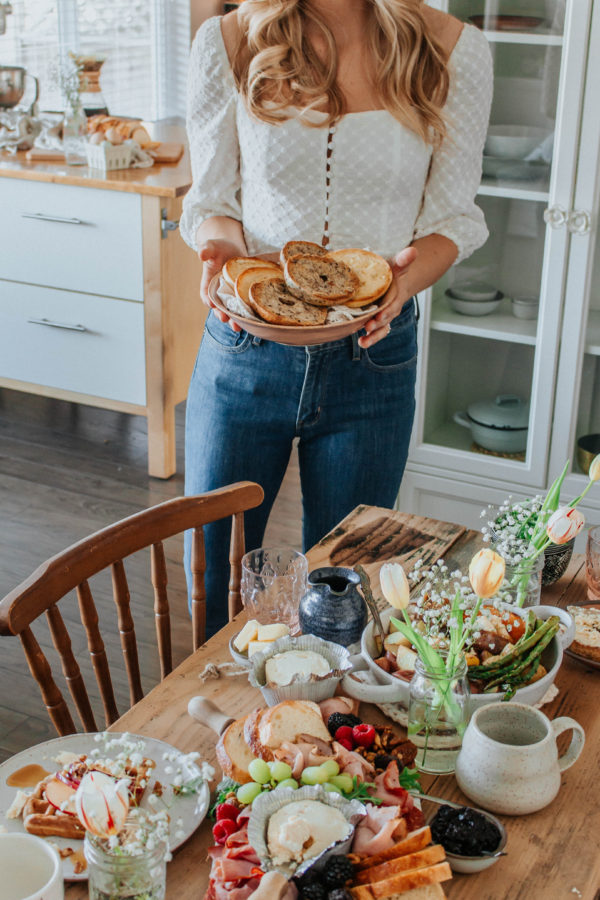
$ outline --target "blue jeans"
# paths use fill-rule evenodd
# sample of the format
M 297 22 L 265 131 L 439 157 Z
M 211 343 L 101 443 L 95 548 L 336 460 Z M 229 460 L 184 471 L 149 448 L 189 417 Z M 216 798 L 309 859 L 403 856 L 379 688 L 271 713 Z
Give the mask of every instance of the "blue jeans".
M 308 550 L 359 503 L 391 507 L 396 499 L 406 462 L 415 406 L 415 383 L 417 355 L 415 301 L 411 299 L 392 323 L 391 333 L 367 351 L 358 346 L 358 335 L 316 346 L 288 346 L 259 339 L 243 331 L 236 333 L 210 313 L 189 388 L 186 413 L 185 494 L 203 493 L 242 479 L 258 482 L 265 492 L 264 503 L 245 514 L 246 549 L 261 547 L 268 517 L 286 470 L 294 438 L 298 438 L 299 465 L 303 500 L 303 548 Z M 227 622 L 230 520 L 205 527 L 207 614 L 207 637 Z M 186 535 L 185 571 L 190 585 L 190 535 Z

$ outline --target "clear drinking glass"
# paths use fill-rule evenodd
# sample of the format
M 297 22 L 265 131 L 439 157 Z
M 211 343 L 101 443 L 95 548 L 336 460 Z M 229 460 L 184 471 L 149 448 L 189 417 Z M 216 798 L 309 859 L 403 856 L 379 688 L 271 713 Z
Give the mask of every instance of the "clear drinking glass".
M 588 599 L 594 602 L 600 602 L 600 525 L 589 529 L 586 548 L 586 575 Z
M 274 548 L 260 548 L 248 552 L 242 557 L 241 596 L 242 604 L 249 618 L 254 618 L 262 624 L 280 622 L 288 625 L 292 634 L 299 632 L 298 613 L 300 599 L 307 590 L 308 562 L 303 554 L 291 548 L 276 547 Z

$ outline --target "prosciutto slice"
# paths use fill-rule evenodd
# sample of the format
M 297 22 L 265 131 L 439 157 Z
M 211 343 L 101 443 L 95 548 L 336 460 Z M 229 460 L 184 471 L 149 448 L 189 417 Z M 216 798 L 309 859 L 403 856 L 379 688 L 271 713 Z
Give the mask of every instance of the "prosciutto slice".
M 400 806 L 385 806 L 379 807 L 366 803 L 367 815 L 358 825 L 356 829 L 352 846 L 352 852 L 362 857 L 371 856 L 389 849 L 409 832 Z
M 351 776 L 358 776 L 359 780 L 363 781 L 372 780 L 372 777 L 375 773 L 375 769 L 366 759 L 356 752 L 348 750 L 339 743 L 334 741 L 332 746 L 334 751 L 335 757 L 340 767 L 340 770 Z

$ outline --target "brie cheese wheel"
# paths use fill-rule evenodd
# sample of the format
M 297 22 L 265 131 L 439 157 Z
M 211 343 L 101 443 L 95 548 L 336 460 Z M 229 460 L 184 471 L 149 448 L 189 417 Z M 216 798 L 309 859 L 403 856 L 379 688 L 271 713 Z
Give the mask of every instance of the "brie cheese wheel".
M 266 661 L 265 670 L 267 683 L 283 686 L 290 684 L 295 676 L 309 677 L 313 675 L 321 676 L 326 675 L 331 671 L 331 666 L 324 656 L 314 651 L 306 650 L 291 650 L 276 654 Z
M 298 863 L 317 856 L 332 844 L 349 837 L 353 828 L 340 810 L 317 801 L 308 800 L 290 802 L 278 810 L 270 817 L 267 828 L 267 846 L 274 865 L 283 865 L 293 862 Z

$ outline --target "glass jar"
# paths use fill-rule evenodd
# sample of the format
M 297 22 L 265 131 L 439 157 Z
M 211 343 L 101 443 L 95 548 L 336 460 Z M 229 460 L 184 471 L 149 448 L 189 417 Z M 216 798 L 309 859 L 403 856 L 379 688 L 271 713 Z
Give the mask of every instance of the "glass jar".
M 420 771 L 436 774 L 446 774 L 454 772 L 456 760 L 462 744 L 462 738 L 469 719 L 469 699 L 470 695 L 465 656 L 461 655 L 452 674 L 427 668 L 419 657 L 415 663 L 415 673 L 409 686 L 408 735 L 417 747 L 416 766 Z
M 513 565 L 506 563 L 504 580 L 500 589 L 499 595 L 503 601 L 521 607 L 528 607 L 538 605 L 540 601 L 542 581 L 542 574 L 545 560 L 543 552 L 535 560 L 525 559 Z
M 69 108 L 65 111 L 63 123 L 63 143 L 65 155 L 65 160 L 68 165 L 85 165 L 87 162 L 85 143 L 87 135 L 87 120 L 81 104 Z
M 88 864 L 89 900 L 164 900 L 166 883 L 166 845 L 161 841 L 157 841 L 140 853 L 135 855 L 123 851 L 122 845 L 111 849 L 106 839 L 101 839 L 86 832 L 84 843 L 84 854 Z M 124 827 L 135 833 L 139 825 L 134 810 L 128 817 Z

